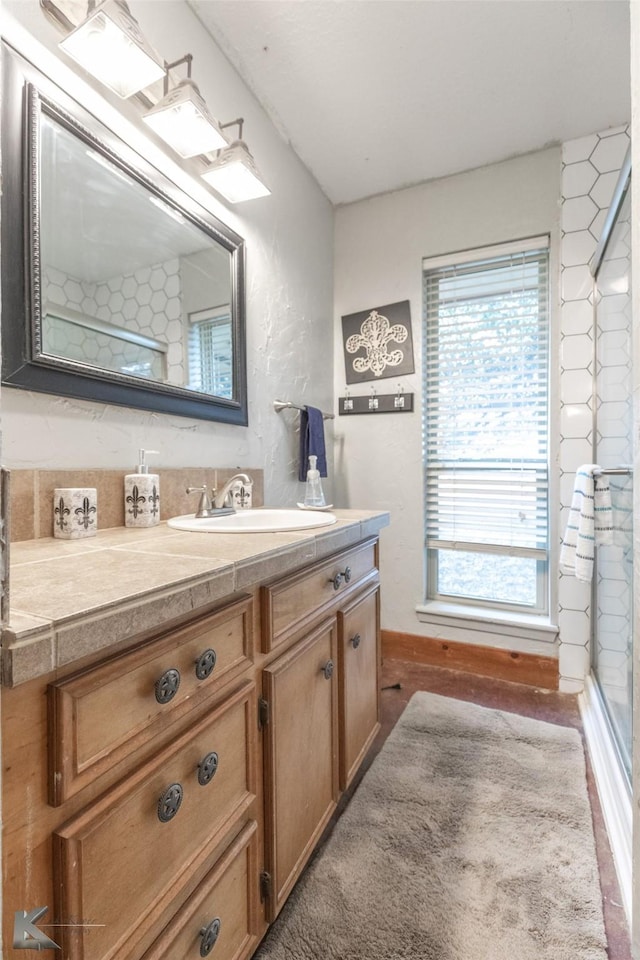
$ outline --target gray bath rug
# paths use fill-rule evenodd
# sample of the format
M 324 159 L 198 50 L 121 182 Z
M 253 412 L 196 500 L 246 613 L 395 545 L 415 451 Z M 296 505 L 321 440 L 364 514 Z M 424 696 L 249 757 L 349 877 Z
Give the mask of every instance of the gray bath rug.
M 606 960 L 607 954 L 598 874 L 581 739 L 575 730 L 431 694 L 415 694 L 325 845 L 306 871 L 256 955 L 259 960 L 493 960 Z

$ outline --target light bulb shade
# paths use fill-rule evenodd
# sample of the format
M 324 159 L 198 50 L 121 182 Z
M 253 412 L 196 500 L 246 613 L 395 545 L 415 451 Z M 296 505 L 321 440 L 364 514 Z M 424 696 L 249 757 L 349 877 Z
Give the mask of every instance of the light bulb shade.
M 201 176 L 219 193 L 232 203 L 268 196 L 271 192 L 263 182 L 251 154 L 243 141 L 237 140 L 224 150 Z
M 143 35 L 136 20 L 131 14 L 123 0 L 103 0 L 60 44 L 61 48 L 73 59 L 115 93 L 124 98 L 128 97 L 162 78 L 165 73 L 164 64 Z
M 190 79 L 184 79 L 172 90 L 167 93 L 143 118 L 144 122 L 183 158 L 187 158 L 206 153 L 228 146 L 228 142 L 208 108 L 195 83 Z

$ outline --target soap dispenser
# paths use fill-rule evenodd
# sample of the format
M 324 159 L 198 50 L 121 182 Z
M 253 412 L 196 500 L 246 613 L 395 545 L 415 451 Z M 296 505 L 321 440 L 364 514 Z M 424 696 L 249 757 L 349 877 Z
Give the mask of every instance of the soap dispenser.
M 310 508 L 320 508 L 326 505 L 320 478 L 320 474 L 316 467 L 317 457 L 314 455 L 309 455 L 309 468 L 306 478 L 306 484 L 304 502 L 304 506 Z
M 149 474 L 145 459 L 146 453 L 153 454 L 158 452 L 139 449 L 139 461 L 136 473 L 129 474 L 124 477 L 124 503 L 125 523 L 126 527 L 148 527 L 156 525 L 160 522 L 160 495 L 159 474 Z

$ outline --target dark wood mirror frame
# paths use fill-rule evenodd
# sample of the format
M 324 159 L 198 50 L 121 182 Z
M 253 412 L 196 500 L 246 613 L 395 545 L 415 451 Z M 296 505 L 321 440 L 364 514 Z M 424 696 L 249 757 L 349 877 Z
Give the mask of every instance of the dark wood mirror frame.
M 242 425 L 247 425 L 247 395 L 245 327 L 245 246 L 242 238 L 201 206 L 132 149 L 102 123 L 3 42 L 2 47 L 2 173 L 3 183 L 1 217 L 2 347 L 2 383 L 7 386 L 157 412 Z M 40 248 L 38 144 L 41 110 L 116 165 L 148 191 L 180 213 L 186 219 L 229 253 L 231 266 L 231 310 L 233 337 L 233 396 L 229 399 L 100 368 L 78 361 L 44 355 L 40 349 L 42 338 L 40 292 Z

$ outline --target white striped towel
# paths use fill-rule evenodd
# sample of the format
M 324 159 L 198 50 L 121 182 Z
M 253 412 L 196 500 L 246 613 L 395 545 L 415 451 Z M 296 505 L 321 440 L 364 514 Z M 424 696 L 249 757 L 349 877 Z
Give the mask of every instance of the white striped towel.
M 595 545 L 605 545 L 613 543 L 613 521 L 610 488 L 606 477 L 598 474 L 598 464 L 584 464 L 577 469 L 569 517 L 560 552 L 560 567 L 566 572 L 574 575 L 578 580 L 589 582 L 592 578 L 595 549 Z

